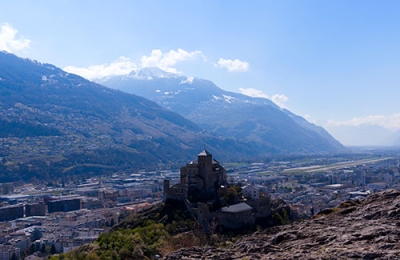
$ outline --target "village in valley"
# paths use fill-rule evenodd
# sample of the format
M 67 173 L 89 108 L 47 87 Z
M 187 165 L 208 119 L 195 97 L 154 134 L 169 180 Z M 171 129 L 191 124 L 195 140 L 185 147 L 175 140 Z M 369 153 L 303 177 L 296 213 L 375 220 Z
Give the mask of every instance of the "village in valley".
M 48 254 L 62 253 L 96 240 L 100 234 L 107 231 L 129 214 L 169 200 L 174 200 L 183 202 L 191 214 L 207 232 L 213 224 L 226 229 L 238 229 L 263 224 L 275 214 L 277 200 L 286 210 L 287 218 L 308 218 L 326 208 L 334 207 L 346 200 L 361 199 L 374 192 L 392 188 L 400 188 L 399 156 L 393 155 L 376 155 L 365 158 L 304 158 L 300 160 L 272 160 L 268 162 L 252 163 L 238 163 L 220 162 L 205 148 L 187 164 L 176 170 L 139 171 L 134 173 L 117 172 L 109 176 L 98 176 L 66 183 L 54 181 L 46 183 L 2 183 L 0 187 L 0 259 L 45 259 Z

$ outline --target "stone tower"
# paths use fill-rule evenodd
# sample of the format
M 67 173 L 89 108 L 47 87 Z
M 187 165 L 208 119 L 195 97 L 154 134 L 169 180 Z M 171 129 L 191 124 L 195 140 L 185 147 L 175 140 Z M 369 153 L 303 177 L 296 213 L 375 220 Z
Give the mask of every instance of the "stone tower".
M 198 159 L 199 175 L 204 181 L 204 188 L 206 192 L 212 192 L 214 187 L 214 183 L 212 173 L 212 154 L 207 151 L 208 150 L 203 150 L 202 152 L 198 154 Z
M 163 192 L 164 194 L 163 199 L 164 197 L 164 202 L 165 202 L 167 198 L 170 191 L 170 180 L 166 179 L 164 181 L 164 187 Z

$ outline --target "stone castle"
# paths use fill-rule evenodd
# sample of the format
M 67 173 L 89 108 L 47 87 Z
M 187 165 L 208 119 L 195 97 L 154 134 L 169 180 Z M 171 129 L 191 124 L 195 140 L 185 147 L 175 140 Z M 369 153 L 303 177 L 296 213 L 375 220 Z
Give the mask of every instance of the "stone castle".
M 254 226 L 257 220 L 269 217 L 272 214 L 270 197 L 254 186 L 248 185 L 242 188 L 241 192 L 234 201 L 227 202 L 226 197 L 228 187 L 226 171 L 217 160 L 213 159 L 211 153 L 204 149 L 197 157 L 197 160 L 189 162 L 188 164 L 180 169 L 180 183 L 170 186 L 169 180 L 164 180 L 164 203 L 168 200 L 176 200 L 183 201 L 192 215 L 206 231 L 210 231 L 210 226 L 216 225 L 230 229 L 236 229 L 250 226 Z
M 217 196 L 217 192 L 221 185 L 226 185 L 227 183 L 226 170 L 220 165 L 218 161 L 212 158 L 212 154 L 205 150 L 203 150 L 198 156 L 197 160 L 189 162 L 186 166 L 180 168 L 180 183 L 171 187 L 168 180 L 164 180 L 164 201 L 168 198 L 183 200 L 187 199 L 192 202 L 207 201 L 215 199 Z

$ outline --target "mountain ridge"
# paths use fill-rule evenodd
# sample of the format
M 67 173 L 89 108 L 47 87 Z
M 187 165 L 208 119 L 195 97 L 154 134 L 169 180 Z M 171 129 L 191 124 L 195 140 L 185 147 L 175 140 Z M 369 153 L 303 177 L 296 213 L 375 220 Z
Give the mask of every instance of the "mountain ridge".
M 287 110 L 281 108 L 268 99 L 251 97 L 241 94 L 222 90 L 210 81 L 193 77 L 187 77 L 176 75 L 176 77 L 158 77 L 154 75 L 146 80 L 138 80 L 134 77 L 123 75 L 106 79 L 100 82 L 108 87 L 140 95 L 154 101 L 164 107 L 180 114 L 197 124 L 201 127 L 218 135 L 245 141 L 255 141 L 263 145 L 271 147 L 282 153 L 297 153 L 334 152 L 345 148 L 324 129 L 311 123 Z
M 108 88 L 73 74 L 68 73 L 52 65 L 18 57 L 6 52 L 0 52 L 0 115 L 2 146 L 0 165 L 0 181 L 14 181 L 22 178 L 26 180 L 33 177 L 40 179 L 63 176 L 67 173 L 72 174 L 97 174 L 144 169 L 159 169 L 159 167 L 178 167 L 189 159 L 189 155 L 198 152 L 205 145 L 210 149 L 219 153 L 218 157 L 237 159 L 260 155 L 267 150 L 255 144 L 240 142 L 227 138 L 220 138 L 203 131 L 199 126 L 180 115 L 162 107 L 151 101 L 139 96 Z

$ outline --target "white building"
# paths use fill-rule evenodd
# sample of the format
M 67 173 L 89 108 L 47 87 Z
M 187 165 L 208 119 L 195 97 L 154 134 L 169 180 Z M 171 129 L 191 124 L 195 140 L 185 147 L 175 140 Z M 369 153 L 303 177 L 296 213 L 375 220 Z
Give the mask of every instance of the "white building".
M 11 245 L 0 245 L 0 260 L 10 260 L 12 257 L 14 253 L 16 257 L 18 258 L 16 259 L 20 259 L 20 249 Z
M 260 194 L 260 190 L 258 188 L 251 185 L 247 185 L 242 188 L 242 193 L 245 198 L 254 200 L 259 199 Z

